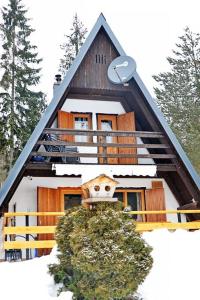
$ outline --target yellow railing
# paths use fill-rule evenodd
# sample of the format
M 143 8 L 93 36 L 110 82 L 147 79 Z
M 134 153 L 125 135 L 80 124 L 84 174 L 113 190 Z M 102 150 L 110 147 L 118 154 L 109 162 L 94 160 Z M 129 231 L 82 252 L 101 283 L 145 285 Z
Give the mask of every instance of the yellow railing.
M 9 212 L 4 214 L 4 225 L 3 229 L 4 241 L 4 248 L 5 250 L 12 249 L 32 249 L 37 248 L 35 249 L 44 248 L 53 248 L 56 243 L 54 239 L 52 240 L 29 240 L 29 235 L 36 234 L 54 234 L 55 232 L 56 226 L 8 226 L 10 220 L 14 217 L 18 217 L 22 216 L 27 217 L 34 216 L 38 217 L 38 216 L 42 217 L 42 216 L 46 217 L 51 216 L 64 216 L 64 212 L 18 212 L 12 213 L 14 212 Z M 24 235 L 28 236 L 28 240 L 24 241 L 25 240 L 16 240 L 6 241 L 6 236 L 9 236 L 8 235 L 12 237 L 15 235 Z
M 55 240 L 28 240 L 24 241 L 20 240 L 6 241 L 5 237 L 7 236 L 24 235 L 28 236 L 34 234 L 54 234 L 57 226 L 8 226 L 10 218 L 22 216 L 26 217 L 33 216 L 64 216 L 64 212 L 18 212 L 14 213 L 10 212 L 4 214 L 4 226 L 3 230 L 4 238 L 4 249 L 14 249 L 51 248 L 56 244 Z M 141 232 L 147 231 L 151 231 L 155 229 L 167 229 L 171 230 L 182 229 L 189 230 L 200 229 L 200 221 L 196 221 L 192 222 L 182 222 L 184 223 L 176 222 L 174 223 L 170 222 L 136 222 L 136 231 Z M 162 214 L 178 214 L 176 215 L 185 214 L 194 214 L 199 213 L 200 215 L 200 210 L 163 210 L 161 211 L 131 211 L 126 213 L 133 215 L 139 215 Z

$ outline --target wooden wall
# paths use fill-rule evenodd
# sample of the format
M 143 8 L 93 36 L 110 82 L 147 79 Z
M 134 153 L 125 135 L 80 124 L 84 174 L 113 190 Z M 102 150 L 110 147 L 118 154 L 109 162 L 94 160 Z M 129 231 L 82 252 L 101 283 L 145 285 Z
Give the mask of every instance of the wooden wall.
M 73 88 L 84 88 L 97 89 L 104 90 L 102 89 L 121 90 L 126 90 L 126 88 L 120 85 L 116 85 L 111 83 L 108 79 L 107 75 L 107 71 L 108 67 L 112 60 L 119 56 L 119 54 L 111 43 L 105 32 L 102 29 L 98 34 L 80 66 L 75 75 L 70 85 Z

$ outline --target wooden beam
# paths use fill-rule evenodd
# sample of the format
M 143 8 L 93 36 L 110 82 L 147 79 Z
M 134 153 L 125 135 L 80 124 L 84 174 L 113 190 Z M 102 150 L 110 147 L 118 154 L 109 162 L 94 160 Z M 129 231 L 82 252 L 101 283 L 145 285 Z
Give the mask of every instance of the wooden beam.
M 55 171 L 52 171 L 52 165 L 56 163 L 46 162 L 48 163 L 43 162 L 45 163 L 31 163 L 27 164 L 26 169 L 29 170 L 48 170 L 53 172 Z M 176 170 L 176 166 L 173 164 L 160 164 L 155 166 L 157 166 L 157 171 L 160 172 L 169 172 L 167 171 L 173 172 L 171 171 L 175 172 Z M 97 165 L 95 164 L 89 164 L 83 163 L 80 165 Z M 134 166 L 134 165 L 135 164 L 131 165 Z
M 175 172 L 176 170 L 176 165 L 174 164 L 160 164 L 155 166 L 157 166 L 157 172 Z
M 130 92 L 129 101 L 134 102 L 136 102 L 142 113 L 150 126 L 152 130 L 159 131 L 162 129 L 156 121 L 151 112 L 152 112 L 152 110 L 149 105 L 148 103 L 145 103 L 143 95 L 141 95 L 141 91 L 140 89 L 135 81 L 136 80 L 131 80 L 130 82 L 130 87 L 131 85 L 132 89 L 130 89 Z
M 108 147 L 127 148 L 146 148 L 159 149 L 163 149 L 170 148 L 170 146 L 166 144 L 125 144 L 111 143 L 107 143 L 95 142 L 97 143 L 89 142 L 67 142 L 59 140 L 57 141 L 48 141 L 40 140 L 36 143 L 39 145 L 50 145 L 55 146 L 59 145 L 70 146 L 76 146 L 95 147 L 105 147 L 110 146 Z
M 52 248 L 56 245 L 56 241 L 54 240 L 44 240 L 39 241 L 20 241 L 4 242 L 4 249 L 30 249 L 37 248 L 35 249 L 44 248 Z
M 14 212 L 16 213 L 12 212 L 7 212 L 9 213 L 5 213 L 4 216 L 5 217 L 21 216 L 63 216 L 66 214 L 63 212 Z
M 191 194 L 195 201 L 196 201 L 200 202 L 200 193 L 199 189 L 195 186 L 197 188 L 194 188 L 194 184 L 192 183 L 190 178 L 192 178 L 188 176 L 190 175 L 187 175 L 187 174 L 183 167 L 179 164 L 177 164 L 177 172 L 180 176 L 182 180 L 187 188 L 190 194 Z
M 168 222 L 156 223 L 158 222 L 151 223 L 147 223 L 143 222 L 145 223 L 136 223 L 136 231 L 138 232 L 151 231 L 157 229 L 164 229 L 173 230 L 182 229 L 186 230 L 195 229 L 200 229 L 200 222 L 196 222 L 178 223 L 172 223 Z
M 149 158 L 168 159 L 174 158 L 177 157 L 173 154 L 118 154 L 98 153 L 86 153 L 66 152 L 43 152 L 37 151 L 39 152 L 32 152 L 31 155 L 34 156 L 54 157 L 83 157 L 98 158 L 96 157 L 105 158 L 103 157 L 112 158 Z
M 85 100 L 85 99 L 90 100 L 105 101 L 122 102 L 124 99 L 122 95 L 120 96 L 119 97 L 120 93 L 116 93 L 116 91 L 104 90 L 93 89 L 83 88 L 77 89 L 79 88 L 71 88 L 69 94 L 68 93 L 68 98 L 74 99 Z
M 197 201 L 200 201 L 200 192 L 197 187 L 195 183 L 192 180 L 191 175 L 187 171 L 181 160 L 178 158 L 172 160 L 172 163 L 176 164 L 178 178 L 179 176 L 182 182 L 183 183 L 179 183 L 180 187 L 180 189 L 185 190 L 191 195 L 191 198 L 193 198 Z M 152 130 L 161 131 L 163 130 L 159 124 L 155 119 L 153 115 L 155 115 L 148 112 L 152 111 L 148 103 L 144 101 L 144 97 L 141 94 L 141 92 L 139 88 L 134 80 L 132 80 L 130 84 L 134 87 L 131 92 L 134 99 L 140 107 L 143 113 L 145 118 L 149 123 Z M 170 149 L 166 149 L 166 153 L 176 153 L 173 146 L 171 145 Z M 171 144 L 171 142 L 168 137 L 167 139 L 167 143 Z M 187 202 L 186 199 L 188 197 L 183 197 L 185 198 L 185 202 Z M 170 188 L 173 189 L 172 185 Z
M 47 162 L 37 163 L 38 162 L 31 163 L 31 162 L 26 165 L 26 170 L 45 170 L 49 171 L 51 170 L 52 172 L 52 164 L 55 164 L 51 162 Z
M 166 182 L 170 188 L 171 190 L 171 191 L 178 202 L 180 206 L 181 206 L 192 201 L 192 197 L 190 193 L 189 193 L 187 189 L 183 184 L 180 176 L 179 176 L 176 171 L 177 167 L 174 163 L 175 167 L 175 171 L 169 173 L 168 170 L 161 170 L 157 169 L 158 171 L 157 173 L 158 177 L 162 177 Z
M 136 211 L 124 212 L 127 214 L 137 215 L 154 214 L 175 214 L 179 213 L 184 214 L 193 214 L 200 213 L 200 210 L 196 209 L 194 211 L 194 209 L 192 210 L 156 210 L 152 211 L 152 210 L 145 211 L 145 210 L 140 211 Z M 4 214 L 4 217 L 9 218 L 7 217 L 25 216 L 63 216 L 66 214 L 63 212 L 9 212 Z M 15 228 L 17 227 L 12 227 Z
M 43 132 L 44 133 L 62 135 L 75 135 L 94 136 L 119 136 L 130 137 L 157 138 L 164 138 L 164 135 L 160 132 L 139 131 L 113 131 L 93 130 L 79 130 L 59 128 L 45 128 Z
M 125 212 L 128 214 L 135 215 L 156 214 L 177 214 L 179 213 L 184 214 L 188 213 L 186 214 L 194 214 L 198 213 L 199 215 L 200 211 L 200 210 L 156 210 L 152 211 L 148 210 L 149 211 L 135 211 Z
M 42 234 L 51 233 L 55 233 L 56 227 L 57 226 L 16 226 L 14 227 L 4 227 L 4 229 L 3 231 L 5 235 L 8 234 Z
M 157 229 L 169 229 L 173 230 L 180 229 L 187 229 L 185 230 L 194 229 L 200 229 L 200 222 L 198 221 L 196 222 L 172 223 L 168 222 L 136 222 L 136 231 L 140 232 L 149 231 Z M 47 233 L 55 233 L 56 227 L 56 226 L 36 226 L 32 227 L 15 227 L 5 228 L 4 230 L 4 234 L 31 234 L 38 233 L 42 234 Z M 12 242 L 4 242 L 4 249 L 8 249 L 12 248 L 13 244 L 15 242 L 14 246 L 22 248 L 24 247 L 24 242 L 18 241 L 14 241 Z M 47 243 L 48 245 L 48 240 L 46 241 L 39 241 L 41 243 L 37 243 L 38 241 L 30 241 L 28 245 L 29 245 L 31 249 L 34 244 L 35 248 L 43 248 L 43 242 L 45 246 Z M 50 243 L 50 249 L 52 244 L 52 243 L 52 239 Z M 27 246 L 27 242 L 25 242 L 26 247 Z M 45 228 L 40 228 L 43 227 Z

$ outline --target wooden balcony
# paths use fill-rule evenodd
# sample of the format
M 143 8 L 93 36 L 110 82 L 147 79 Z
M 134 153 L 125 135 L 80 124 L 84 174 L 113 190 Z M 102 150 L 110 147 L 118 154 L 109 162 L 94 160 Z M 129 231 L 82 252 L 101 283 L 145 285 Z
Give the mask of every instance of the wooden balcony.
M 57 128 L 46 128 L 43 132 L 43 134 L 40 140 L 38 140 L 37 145 L 31 153 L 32 158 L 40 156 L 45 158 L 44 164 L 48 164 L 57 158 L 78 158 L 76 163 L 82 163 L 80 158 L 91 158 L 96 159 L 96 164 L 138 164 L 140 159 L 148 160 L 144 164 L 152 164 L 152 162 L 148 163 L 151 158 L 158 166 L 163 165 L 166 170 L 175 170 L 174 159 L 176 158 L 175 154 L 171 151 L 170 146 L 167 142 L 165 137 L 161 132 L 129 131 L 112 131 L 90 130 L 59 129 Z M 76 136 L 87 136 L 87 142 L 77 141 Z M 52 140 L 44 140 L 46 135 L 54 137 Z M 135 138 L 140 138 L 144 143 L 137 143 Z M 141 149 L 147 149 L 146 153 L 141 153 Z M 62 149 L 61 151 L 55 151 L 55 147 Z M 77 147 L 78 151 L 73 151 L 74 147 Z M 41 150 L 41 146 L 44 146 L 43 150 Z M 67 151 L 63 150 L 66 146 Z

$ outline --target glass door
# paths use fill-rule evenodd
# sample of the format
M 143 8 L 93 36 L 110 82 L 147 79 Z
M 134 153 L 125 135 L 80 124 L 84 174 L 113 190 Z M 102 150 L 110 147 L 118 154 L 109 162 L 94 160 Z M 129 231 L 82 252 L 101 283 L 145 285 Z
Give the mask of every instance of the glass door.
M 75 113 L 74 118 L 74 129 L 86 130 L 90 129 L 90 122 L 88 116 L 84 115 L 76 115 Z M 78 142 L 88 142 L 88 136 L 84 135 L 76 135 L 75 137 L 75 141 Z
M 103 137 L 99 137 L 99 142 L 106 143 L 106 144 L 113 143 L 117 143 L 117 137 L 113 137 L 109 135 L 109 131 L 113 131 L 112 130 L 116 131 L 117 129 L 117 120 L 116 115 L 106 115 L 98 114 L 97 119 L 98 126 L 98 130 L 106 131 L 108 132 L 107 136 Z M 108 164 L 118 164 L 118 158 L 109 158 L 105 159 L 101 158 L 99 159 L 99 163 L 105 163 L 106 160 Z M 117 154 L 118 152 L 118 148 L 116 147 L 107 147 L 107 154 Z M 103 147 L 99 147 L 98 153 L 103 153 L 105 152 Z

